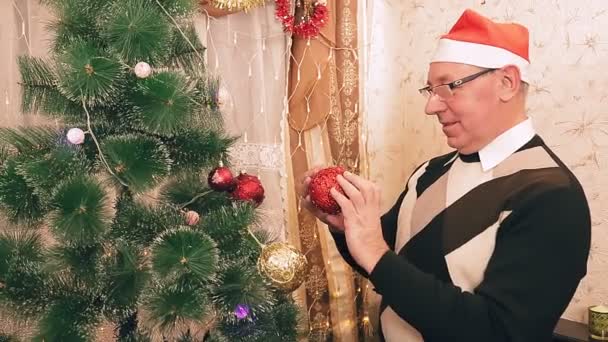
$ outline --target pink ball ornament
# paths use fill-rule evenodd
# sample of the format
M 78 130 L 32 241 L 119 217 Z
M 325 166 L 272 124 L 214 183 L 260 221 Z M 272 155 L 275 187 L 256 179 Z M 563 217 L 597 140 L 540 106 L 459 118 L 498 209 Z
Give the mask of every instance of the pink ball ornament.
M 85 139 L 85 134 L 83 130 L 79 128 L 73 128 L 69 129 L 66 135 L 67 139 L 71 144 L 74 144 L 78 145 L 83 143 Z
M 190 226 L 196 225 L 200 220 L 200 215 L 195 211 L 188 211 L 187 213 L 186 211 L 185 218 L 186 224 Z
M 139 62 L 135 65 L 134 70 L 134 72 L 138 78 L 146 78 L 150 75 L 152 71 L 151 67 L 148 63 L 144 62 Z

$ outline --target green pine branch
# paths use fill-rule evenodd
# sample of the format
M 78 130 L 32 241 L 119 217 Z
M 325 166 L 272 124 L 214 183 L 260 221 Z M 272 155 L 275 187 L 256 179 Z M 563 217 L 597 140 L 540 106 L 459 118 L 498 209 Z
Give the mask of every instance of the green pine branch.
M 140 81 L 138 91 L 134 94 L 133 99 L 135 106 L 135 110 L 134 117 L 137 119 L 140 126 L 147 131 L 167 136 L 172 136 L 177 133 L 181 128 L 186 127 L 190 124 L 193 113 L 195 100 L 192 82 L 189 81 L 184 75 L 174 72 L 162 72 Z
M 104 12 L 105 8 L 112 0 L 98 0 L 94 1 L 74 0 L 41 0 L 42 3 L 50 6 L 53 12 L 54 20 L 47 25 L 46 29 L 54 34 L 52 42 L 52 50 L 56 53 L 61 53 L 75 40 L 89 41 L 99 43 L 101 43 L 98 21 L 99 14 Z
M 104 40 L 109 44 L 110 48 L 118 52 L 129 65 L 134 65 L 139 61 L 145 61 L 152 65 L 154 65 L 161 60 L 170 41 L 170 24 L 165 15 L 154 1 L 144 0 L 126 0 L 114 2 L 106 12 L 105 18 L 102 22 Z
M 48 252 L 45 268 L 46 271 L 51 274 L 57 273 L 68 274 L 72 277 L 92 286 L 96 285 L 100 280 L 101 271 L 99 262 L 104 251 L 99 243 L 94 245 L 60 245 L 53 248 Z
M 270 311 L 276 302 L 272 292 L 263 279 L 256 270 L 254 264 L 238 260 L 224 266 L 218 277 L 217 286 L 213 291 L 211 297 L 218 310 L 224 319 L 235 322 L 239 319 L 234 313 L 237 305 L 244 305 L 250 310 L 248 319 L 253 319 L 262 313 Z
M 302 319 L 302 313 L 290 298 L 281 297 L 278 304 L 274 306 L 273 310 L 269 312 L 263 312 L 254 319 L 249 320 L 245 319 L 237 321 L 225 320 L 221 322 L 218 328 L 220 335 L 226 338 L 230 341 L 237 342 L 253 341 L 256 342 L 273 342 L 296 341 L 298 334 L 298 328 L 299 323 Z
M 234 143 L 236 139 L 227 137 L 213 130 L 203 129 L 194 127 L 181 130 L 178 134 L 170 138 L 163 139 L 164 144 L 166 145 L 171 158 L 174 162 L 173 166 L 175 171 L 193 171 L 203 169 L 209 169 L 216 166 L 223 156 L 228 154 L 228 150 Z
M 1 332 L 0 333 L 0 342 L 20 342 L 20 338 L 19 340 L 18 337 L 12 334 L 8 334 Z
M 170 44 L 171 48 L 168 58 L 167 63 L 174 68 L 179 68 L 195 74 L 204 74 L 204 62 L 202 59 L 205 49 L 198 39 L 194 25 L 190 23 L 187 27 L 181 28 L 181 32 L 175 28 L 173 30 L 171 42 Z M 184 34 L 188 40 L 183 37 Z M 187 3 L 192 1 L 186 0 Z M 193 44 L 191 46 L 188 41 Z
M 126 183 L 131 191 L 135 192 L 139 192 L 147 190 L 155 186 L 169 173 L 172 162 L 165 147 L 155 139 L 145 136 L 129 134 L 118 136 L 112 136 L 105 139 L 101 144 L 101 148 L 112 171 L 121 181 Z
M 202 74 L 197 77 L 196 89 L 201 100 L 201 103 L 203 103 L 207 109 L 211 110 L 217 116 L 221 117 L 221 113 L 217 110 L 219 109 L 218 96 L 220 81 L 217 77 L 209 76 Z
M 169 203 L 184 209 L 193 210 L 204 216 L 210 211 L 215 210 L 231 205 L 232 202 L 227 193 L 221 192 L 216 192 L 208 188 L 206 181 L 201 180 L 198 174 L 194 173 L 184 173 L 173 178 L 162 187 L 160 197 L 162 201 Z
M 127 129 L 126 127 L 118 124 L 114 121 L 109 120 L 105 120 L 103 113 L 99 113 L 100 115 L 91 121 L 92 130 L 100 143 L 113 136 L 121 136 Z M 95 172 L 102 170 L 105 170 L 105 166 L 99 162 L 99 151 L 93 140 L 87 135 L 84 142 L 81 146 L 87 160 L 97 162 L 97 164 L 93 165 Z M 86 122 L 79 122 L 71 126 L 75 127 L 79 127 L 83 128 L 86 127 Z
M 91 246 L 96 244 L 101 241 L 110 221 L 110 213 L 108 209 L 108 199 L 106 193 L 99 182 L 87 175 L 85 176 L 77 176 L 63 182 L 58 186 L 52 202 L 53 211 L 50 220 L 51 228 L 57 238 L 69 244 L 75 244 L 81 246 Z
M 99 287 L 94 287 L 73 277 L 62 274 L 53 278 L 49 286 L 53 289 L 52 296 L 52 301 L 39 323 L 37 335 L 33 341 L 90 341 L 95 335 L 94 331 L 100 322 L 99 310 L 101 309 L 102 303 L 99 291 Z
M 162 205 L 152 207 L 141 204 L 133 200 L 134 199 L 126 193 L 120 197 L 116 205 L 116 213 L 111 227 L 110 238 L 127 241 L 128 243 L 143 247 L 149 247 L 158 235 L 169 229 L 178 227 L 184 223 L 184 218 L 175 208 Z
M 28 225 L 34 225 L 40 222 L 48 211 L 48 208 L 36 193 L 35 189 L 29 186 L 25 178 L 20 174 L 18 169 L 20 164 L 24 158 L 19 156 L 15 156 L 6 160 L 0 172 L 0 204 L 7 218 L 13 223 Z
M 179 329 L 190 324 L 201 326 L 205 318 L 210 314 L 210 308 L 203 288 L 190 284 L 178 286 L 161 282 L 156 284 L 151 288 L 147 289 L 143 299 L 143 307 L 146 311 L 148 316 L 142 323 L 151 334 L 163 336 L 172 335 L 180 336 L 183 331 Z
M 197 79 L 196 88 L 197 98 L 200 104 L 198 107 L 194 117 L 193 126 L 215 131 L 219 132 L 224 131 L 223 115 L 219 107 L 218 101 L 219 81 L 214 78 L 200 77 Z
M 240 250 L 245 239 L 251 239 L 247 229 L 258 221 L 258 217 L 254 207 L 250 204 L 246 202 L 244 203 L 236 203 L 232 206 L 222 207 L 207 214 L 202 224 L 202 230 L 206 232 L 217 243 L 221 258 L 233 258 L 243 256 L 244 252 Z
M 165 232 L 160 235 L 152 246 L 152 269 L 160 278 L 166 281 L 171 280 L 178 280 L 186 277 L 198 283 L 207 283 L 214 279 L 218 262 L 217 249 L 214 241 L 201 231 L 195 230 L 188 227 L 175 228 Z
M 29 230 L 13 230 L 0 232 L 0 282 L 5 282 L 7 273 L 8 273 L 13 259 L 18 259 L 29 260 L 32 262 L 39 262 L 43 260 L 43 256 L 44 250 L 41 237 L 38 232 Z
M 145 287 L 150 279 L 149 267 L 146 262 L 145 256 L 142 250 L 130 244 L 118 240 L 115 247 L 115 251 L 105 264 L 105 273 L 107 276 L 107 282 L 104 292 L 106 297 L 104 313 L 106 317 L 116 322 L 120 321 L 128 317 L 137 311 L 138 300 Z
M 40 113 L 59 117 L 64 116 L 83 119 L 84 115 L 81 105 L 72 101 L 65 97 L 59 90 L 57 86 L 57 77 L 53 69 L 42 59 L 29 56 L 20 56 L 18 59 L 18 64 L 22 80 L 21 85 L 23 90 L 22 99 L 22 105 L 21 109 L 23 113 Z
M 111 54 L 104 51 L 89 41 L 75 40 L 69 44 L 58 58 L 57 70 L 58 88 L 70 100 L 81 104 L 83 100 L 88 106 L 106 105 L 115 101 L 124 87 L 124 75 L 126 71 L 125 66 Z
M 177 18 L 178 20 L 183 17 L 188 17 L 195 14 L 199 7 L 199 2 L 195 0 L 158 0 L 161 4 L 170 15 Z
M 13 149 L 20 154 L 39 154 L 48 152 L 55 147 L 57 143 L 61 141 L 61 137 L 58 130 L 54 128 L 45 126 L 38 126 L 36 127 L 0 128 L 0 144 L 5 145 Z
M 17 318 L 26 319 L 32 319 L 40 316 L 52 302 L 49 287 L 49 276 L 43 271 L 42 262 L 29 260 L 27 257 L 13 256 L 10 260 L 7 271 L 3 276 L 3 285 L 0 289 L 0 300 L 3 310 L 7 310 Z
M 60 145 L 55 149 L 50 152 L 36 158 L 30 158 L 21 163 L 18 167 L 18 172 L 25 180 L 29 187 L 33 188 L 36 195 L 47 205 L 50 201 L 56 185 L 72 176 L 86 174 L 91 170 L 91 164 L 79 149 L 64 145 Z

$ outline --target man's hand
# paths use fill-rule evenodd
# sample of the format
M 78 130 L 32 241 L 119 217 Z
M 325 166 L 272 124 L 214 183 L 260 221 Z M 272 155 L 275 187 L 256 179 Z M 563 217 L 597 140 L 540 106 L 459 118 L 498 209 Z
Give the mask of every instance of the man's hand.
M 311 202 L 308 189 L 311 179 L 317 172 L 324 167 L 319 166 L 311 169 L 304 173 L 297 185 L 297 191 L 300 197 L 300 204 L 320 220 L 329 226 L 330 230 L 334 232 L 344 232 L 344 219 L 342 213 L 336 215 L 332 215 L 325 213 L 320 210 Z
M 339 175 L 337 178 L 338 182 L 347 196 L 342 195 L 339 191 L 332 188 L 331 193 L 334 198 L 341 207 L 344 221 L 344 229 L 347 243 L 350 253 L 356 262 L 370 274 L 379 260 L 389 248 L 384 239 L 382 233 L 380 218 L 381 216 L 381 190 L 376 184 L 351 173 L 345 172 L 344 177 Z

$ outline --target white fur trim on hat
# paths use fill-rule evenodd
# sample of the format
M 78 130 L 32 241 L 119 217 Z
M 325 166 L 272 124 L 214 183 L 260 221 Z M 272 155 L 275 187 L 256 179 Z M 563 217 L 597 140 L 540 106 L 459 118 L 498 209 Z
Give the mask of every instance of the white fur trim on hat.
M 473 65 L 484 68 L 500 68 L 509 65 L 514 65 L 518 67 L 520 71 L 520 77 L 522 81 L 529 83 L 528 68 L 530 64 L 527 60 L 516 54 L 505 49 L 493 46 L 468 42 L 458 41 L 444 38 L 439 40 L 438 46 L 434 56 L 430 62 L 452 62 Z

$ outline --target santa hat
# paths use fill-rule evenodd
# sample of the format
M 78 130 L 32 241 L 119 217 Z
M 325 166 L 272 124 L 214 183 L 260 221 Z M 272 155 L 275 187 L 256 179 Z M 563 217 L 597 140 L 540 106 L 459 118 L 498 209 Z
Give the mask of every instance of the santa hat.
M 507 65 L 514 65 L 519 68 L 522 81 L 529 82 L 528 68 L 530 64 L 529 55 L 529 33 L 526 27 L 515 23 L 497 23 L 467 8 L 447 35 L 441 36 L 435 55 L 430 62 L 452 62 L 473 65 L 485 68 L 500 68 Z

